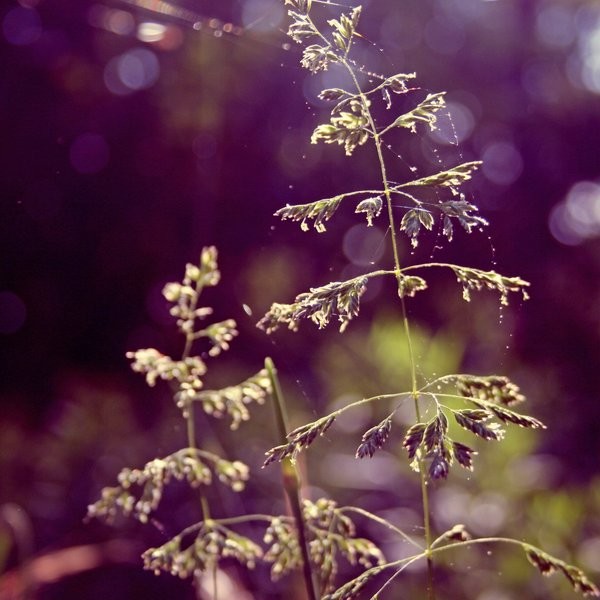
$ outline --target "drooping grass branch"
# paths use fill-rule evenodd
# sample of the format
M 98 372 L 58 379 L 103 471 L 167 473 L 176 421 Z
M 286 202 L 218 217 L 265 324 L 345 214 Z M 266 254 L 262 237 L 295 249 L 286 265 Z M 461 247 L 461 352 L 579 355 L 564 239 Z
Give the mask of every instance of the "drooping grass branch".
M 370 583 L 386 571 L 394 571 L 371 598 L 371 600 L 378 600 L 382 591 L 387 587 L 410 565 L 431 556 L 435 556 L 445 552 L 475 545 L 492 544 L 505 544 L 519 547 L 525 554 L 528 561 L 539 570 L 542 575 L 549 576 L 560 572 L 567 580 L 573 589 L 585 596 L 599 596 L 600 592 L 593 582 L 580 570 L 528 543 L 511 538 L 498 537 L 472 538 L 462 525 L 458 525 L 443 534 L 433 542 L 429 550 L 394 561 L 387 562 L 367 570 L 358 577 L 345 584 L 333 593 L 325 596 L 323 600 L 344 600 L 357 597 L 360 592 Z M 447 543 L 440 546 L 443 541 Z
M 359 315 L 361 297 L 366 291 L 369 280 L 376 277 L 391 275 L 397 280 L 398 292 L 402 306 L 404 306 L 404 298 L 414 297 L 416 293 L 427 289 L 427 281 L 419 276 L 404 274 L 415 269 L 446 268 L 452 271 L 461 285 L 463 298 L 468 303 L 471 299 L 471 292 L 487 289 L 497 291 L 500 295 L 500 303 L 508 306 L 508 294 L 520 292 L 524 300 L 528 298 L 526 289 L 530 284 L 519 277 L 509 277 L 490 271 L 444 263 L 422 263 L 392 270 L 376 270 L 342 282 L 335 281 L 299 294 L 291 304 L 273 303 L 270 309 L 258 323 L 258 327 L 270 335 L 282 325 L 297 332 L 300 321 L 306 317 L 322 328 L 326 327 L 334 317 L 341 323 L 340 332 L 344 331 L 352 319 Z M 417 377 L 413 378 L 413 393 L 417 392 Z M 410 334 L 407 318 L 405 324 L 405 331 Z

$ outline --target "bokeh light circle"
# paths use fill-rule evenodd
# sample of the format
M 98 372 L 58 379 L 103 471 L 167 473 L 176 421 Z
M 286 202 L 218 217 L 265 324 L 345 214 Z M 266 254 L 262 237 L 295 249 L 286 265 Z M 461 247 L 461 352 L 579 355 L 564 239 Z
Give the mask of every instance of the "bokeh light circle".
M 19 6 L 7 12 L 2 21 L 2 31 L 7 42 L 14 45 L 23 46 L 31 44 L 37 41 L 40 37 L 42 33 L 42 24 L 38 12 L 33 8 L 27 8 Z
M 110 60 L 104 70 L 104 81 L 107 88 L 116 95 L 126 95 L 152 87 L 160 77 L 160 65 L 156 54 L 151 50 L 144 48 L 134 48 Z

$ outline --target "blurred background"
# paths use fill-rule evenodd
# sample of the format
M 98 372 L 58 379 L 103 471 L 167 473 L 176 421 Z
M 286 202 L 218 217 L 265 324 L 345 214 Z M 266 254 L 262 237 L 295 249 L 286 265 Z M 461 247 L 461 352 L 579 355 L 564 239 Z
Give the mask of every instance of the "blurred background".
M 371 229 L 349 209 L 341 208 L 322 235 L 271 216 L 284 203 L 302 203 L 378 184 L 371 151 L 361 147 L 349 161 L 338 147 L 308 144 L 313 128 L 328 117 L 317 92 L 341 84 L 336 69 L 313 76 L 298 66 L 299 48 L 286 38 L 287 19 L 281 0 L 157 1 L 22 0 L 6 2 L 0 11 L 0 209 L 0 597 L 79 598 L 194 598 L 190 584 L 141 571 L 139 553 L 166 540 L 163 532 L 126 521 L 113 528 L 84 520 L 86 508 L 125 466 L 135 467 L 184 445 L 185 431 L 166 387 L 149 388 L 129 368 L 124 352 L 150 346 L 175 356 L 183 349 L 160 292 L 166 281 L 177 281 L 205 244 L 219 246 L 222 283 L 205 295 L 217 319 L 236 318 L 241 332 L 230 353 L 209 363 L 208 388 L 237 383 L 260 369 L 265 355 L 272 355 L 280 369 L 294 427 L 363 396 L 403 389 L 410 376 L 394 287 L 371 285 L 359 315 L 344 335 L 303 324 L 299 335 L 284 331 L 268 338 L 254 326 L 273 301 L 289 302 L 303 290 L 391 264 L 383 217 Z M 403 239 L 403 261 L 453 261 L 530 280 L 531 299 L 500 310 L 497 295 L 480 293 L 465 305 L 458 285 L 447 273 L 427 274 L 430 289 L 409 303 L 421 377 L 464 372 L 508 374 L 530 399 L 524 409 L 547 423 L 545 432 L 510 431 L 502 444 L 478 444 L 475 474 L 453 472 L 448 481 L 432 486 L 434 525 L 438 533 L 460 521 L 477 534 L 523 537 L 583 567 L 600 582 L 600 409 L 598 382 L 600 355 L 600 5 L 594 0 L 365 0 L 360 30 L 366 39 L 354 55 L 366 83 L 376 75 L 417 71 L 419 88 L 447 92 L 448 107 L 435 133 L 395 133 L 387 156 L 393 180 L 426 175 L 468 160 L 485 161 L 464 192 L 491 224 L 483 233 L 459 231 L 449 245 L 434 231 L 413 252 Z M 387 414 L 358 409 L 343 419 L 307 453 L 304 466 L 308 497 L 327 496 L 375 511 L 416 535 L 421 524 L 419 488 L 400 447 L 402 432 L 415 416 L 400 413 L 390 441 L 372 460 L 352 459 L 362 433 Z M 559 578 L 543 579 L 512 549 L 469 550 L 437 569 L 446 597 L 477 600 L 562 599 L 575 596 Z M 256 473 L 246 494 L 217 497 L 224 514 L 285 510 L 276 466 L 260 472 L 264 450 L 277 443 L 269 408 L 263 407 L 233 436 L 223 424 L 199 417 L 203 439 L 220 444 L 231 458 L 243 458 Z M 253 598 L 302 598 L 293 577 L 270 585 L 265 567 L 248 574 L 226 564 L 228 574 Z M 198 499 L 176 487 L 164 506 L 170 536 L 193 521 Z M 398 581 L 395 597 L 422 597 L 422 573 L 418 568 Z M 361 523 L 365 533 L 380 541 L 387 557 L 401 556 L 408 549 L 386 533 Z M 29 580 L 17 567 L 30 559 Z

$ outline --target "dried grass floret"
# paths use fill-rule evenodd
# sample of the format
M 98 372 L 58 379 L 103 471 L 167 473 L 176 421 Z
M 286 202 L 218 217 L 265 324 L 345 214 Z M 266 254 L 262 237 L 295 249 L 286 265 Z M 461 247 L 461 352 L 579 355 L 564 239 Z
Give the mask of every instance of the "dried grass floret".
M 453 541 L 458 542 L 471 540 L 472 536 L 467 530 L 465 525 L 461 524 L 456 524 L 449 530 L 443 533 L 436 541 L 437 544 L 443 541 Z
M 315 422 L 299 427 L 287 435 L 289 442 L 271 449 L 266 452 L 267 457 L 263 465 L 263 468 L 274 462 L 280 461 L 289 456 L 294 461 L 299 452 L 313 443 L 316 438 L 323 435 L 335 421 L 335 416 L 329 416 Z
M 519 277 L 507 277 L 499 274 L 494 271 L 484 271 L 477 269 L 452 265 L 451 267 L 457 278 L 457 281 L 463 285 L 463 297 L 465 301 L 469 302 L 471 298 L 470 293 L 472 290 L 479 291 L 483 289 L 495 290 L 500 292 L 500 301 L 502 305 L 508 305 L 508 296 L 509 292 L 520 292 L 524 301 L 529 298 L 526 289 L 531 284 Z
M 357 206 L 354 213 L 366 213 L 367 225 L 369 226 L 373 226 L 373 219 L 379 216 L 381 212 L 383 204 L 382 196 L 377 196 L 375 197 L 367 198 L 361 201 Z
M 297 296 L 294 303 L 289 305 L 274 303 L 266 314 L 256 325 L 268 333 L 275 331 L 280 325 L 287 325 L 289 329 L 296 331 L 300 320 L 306 317 L 322 328 L 329 324 L 332 317 L 336 316 L 340 322 L 340 332 L 344 331 L 348 324 L 359 312 L 359 300 L 366 290 L 367 277 L 361 276 L 342 282 L 333 282 L 319 288 L 311 288 L 309 292 L 303 293 Z
M 308 15 L 289 9 L 288 14 L 291 18 L 291 22 L 287 32 L 288 36 L 292 38 L 295 42 L 300 43 L 304 42 L 307 39 L 313 37 L 318 36 L 318 32 Z
M 452 441 L 452 452 L 453 456 L 460 465 L 467 470 L 472 471 L 473 467 L 472 457 L 478 453 L 466 445 L 459 442 Z
M 365 113 L 363 104 L 358 101 L 350 101 L 350 111 L 341 111 L 335 116 L 331 117 L 330 123 L 317 126 L 311 137 L 311 143 L 315 144 L 321 141 L 328 144 L 336 143 L 344 146 L 346 155 L 350 156 L 357 147 L 366 143 L 371 134 L 369 127 L 369 121 Z
M 363 434 L 361 443 L 356 452 L 356 458 L 372 457 L 376 451 L 382 447 L 386 441 L 391 430 L 392 422 L 392 415 L 391 415 Z
M 144 568 L 153 571 L 158 575 L 162 571 L 168 572 L 177 577 L 186 578 L 192 575 L 196 575 L 215 565 L 219 559 L 232 558 L 250 569 L 254 568 L 257 561 L 263 557 L 263 549 L 249 538 L 241 535 L 213 521 L 205 521 L 200 527 L 192 543 L 184 544 L 185 537 L 180 535 L 176 536 L 163 545 L 157 548 L 150 548 L 143 553 Z
M 398 189 L 406 187 L 444 187 L 455 188 L 459 186 L 463 183 L 471 179 L 473 173 L 482 163 L 482 161 L 470 161 L 456 166 L 450 169 L 439 172 L 433 175 L 423 177 L 397 186 L 393 189 Z
M 384 563 L 384 565 L 372 567 L 354 579 L 338 588 L 334 591 L 323 596 L 322 600 L 353 600 L 359 597 L 359 595 L 367 584 L 368 584 L 388 567 Z
M 313 226 L 317 232 L 321 233 L 326 231 L 325 222 L 329 220 L 337 210 L 343 198 L 342 196 L 335 196 L 337 197 L 320 200 L 310 203 L 299 205 L 287 205 L 275 212 L 275 216 L 279 216 L 283 220 L 301 221 L 301 229 L 306 232 L 309 228 L 307 220 L 314 220 Z
M 545 576 L 549 576 L 557 572 L 561 572 L 567 579 L 575 591 L 580 592 L 585 596 L 592 596 L 596 597 L 600 596 L 600 589 L 590 580 L 587 577 L 583 571 L 576 567 L 568 564 L 548 554 L 537 548 L 526 546 L 525 552 L 528 560 L 532 564 Z
M 416 133 L 416 127 L 419 122 L 427 124 L 432 131 L 436 129 L 437 113 L 446 106 L 445 101 L 445 92 L 438 93 L 428 94 L 426 98 L 419 103 L 414 109 L 398 117 L 392 124 L 385 128 L 382 134 L 395 127 L 408 128 L 412 133 Z
M 314 73 L 327 70 L 330 64 L 338 61 L 338 55 L 332 50 L 331 46 L 326 45 L 313 44 L 304 48 L 301 63 L 303 67 Z
M 409 297 L 414 297 L 417 292 L 427 289 L 427 282 L 423 278 L 416 276 L 401 275 L 398 279 L 398 294 L 400 298 Z
M 179 407 L 184 409 L 194 402 L 198 402 L 206 414 L 219 418 L 229 416 L 232 420 L 230 428 L 235 431 L 243 421 L 249 421 L 250 413 L 247 406 L 253 403 L 262 405 L 272 392 L 270 379 L 267 371 L 263 369 L 239 384 L 218 390 L 205 390 L 192 394 L 180 394 L 175 397 Z
M 410 427 L 405 436 L 403 443 L 403 447 L 407 450 L 409 459 L 412 461 L 417 456 L 417 451 L 421 445 L 427 425 L 424 423 L 416 423 Z
M 237 492 L 242 491 L 249 478 L 249 467 L 240 461 L 229 461 L 209 452 L 193 448 L 185 448 L 165 457 L 151 460 L 140 469 L 123 468 L 117 476 L 119 486 L 103 488 L 100 500 L 88 507 L 88 517 L 103 518 L 111 522 L 120 513 L 126 516 L 132 516 L 142 522 L 147 522 L 150 514 L 157 509 L 162 499 L 165 487 L 172 480 L 185 480 L 194 488 L 204 485 L 210 485 L 213 480 L 213 471 L 221 482 Z
M 485 424 L 479 419 L 472 418 L 465 414 L 464 411 L 454 411 L 454 418 L 459 425 L 465 429 L 486 440 L 491 440 L 500 441 L 504 436 L 504 431 L 498 423 L 493 423 Z
M 195 386 L 199 389 L 202 385 L 201 377 L 206 373 L 206 364 L 198 357 L 190 357 L 180 360 L 175 360 L 153 348 L 148 348 L 126 353 L 127 358 L 132 359 L 131 367 L 133 371 L 144 374 L 149 387 L 153 387 L 158 379 L 169 381 L 174 380 L 182 382 L 186 382 Z
M 429 210 L 422 208 L 416 208 L 410 210 L 405 213 L 401 221 L 400 230 L 406 233 L 410 238 L 412 247 L 416 248 L 418 244 L 418 236 L 422 227 L 428 230 L 433 229 L 434 219 L 432 214 Z
M 333 582 L 338 569 L 338 556 L 343 556 L 351 565 L 360 565 L 368 569 L 374 565 L 383 563 L 384 559 L 380 549 L 370 540 L 356 536 L 356 528 L 353 522 L 332 499 L 321 498 L 316 501 L 303 500 L 302 509 L 306 529 L 310 538 L 309 547 L 311 564 L 317 569 L 324 591 L 330 591 L 333 587 Z M 263 540 L 269 546 L 264 556 L 265 561 L 272 563 L 271 572 L 273 579 L 277 579 L 289 572 L 300 567 L 302 560 L 296 528 L 290 519 L 283 517 L 272 518 Z
M 494 375 L 490 376 L 465 375 L 446 376 L 446 380 L 454 383 L 459 394 L 465 397 L 494 403 L 508 407 L 521 403 L 525 401 L 525 397 L 520 391 L 519 387 L 507 377 Z

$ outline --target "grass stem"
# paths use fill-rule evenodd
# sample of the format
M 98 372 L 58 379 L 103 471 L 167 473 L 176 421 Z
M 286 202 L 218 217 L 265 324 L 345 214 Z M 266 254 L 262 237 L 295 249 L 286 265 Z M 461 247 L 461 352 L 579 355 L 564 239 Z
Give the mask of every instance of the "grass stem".
M 376 123 L 369 107 L 370 104 L 362 89 L 351 64 L 344 59 L 343 63 L 350 75 L 362 101 L 365 114 L 372 132 L 380 170 L 387 210 L 394 261 L 395 272 L 398 282 L 402 316 L 407 343 L 411 373 L 412 395 L 414 402 L 417 422 L 421 421 L 419 402 L 419 394 L 416 373 L 416 363 L 413 350 L 408 315 L 403 295 L 400 293 L 401 287 L 402 270 L 395 221 L 393 211 L 392 192 L 387 173 L 386 164 L 383 154 L 381 133 L 377 133 Z M 429 499 L 425 467 L 422 460 L 418 460 L 419 468 L 423 512 L 427 562 L 428 566 L 428 581 L 427 590 L 428 600 L 435 600 L 435 596 L 433 572 L 433 565 L 431 557 L 431 539 L 432 535 L 429 510 Z
M 301 484 L 299 475 L 291 459 L 287 457 L 282 460 L 281 464 L 283 483 L 292 514 L 295 519 L 303 561 L 303 576 L 308 599 L 315 600 L 319 599 L 318 586 L 312 569 L 305 523 L 302 509 Z M 271 358 L 267 357 L 265 361 L 265 367 L 269 374 L 273 392 L 273 403 L 277 429 L 280 444 L 287 444 L 287 418 L 285 401 L 275 366 Z

